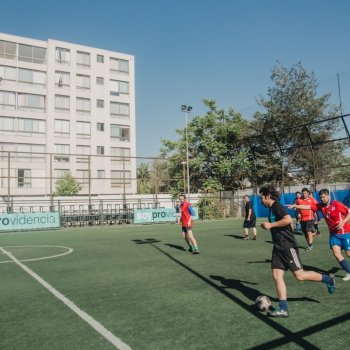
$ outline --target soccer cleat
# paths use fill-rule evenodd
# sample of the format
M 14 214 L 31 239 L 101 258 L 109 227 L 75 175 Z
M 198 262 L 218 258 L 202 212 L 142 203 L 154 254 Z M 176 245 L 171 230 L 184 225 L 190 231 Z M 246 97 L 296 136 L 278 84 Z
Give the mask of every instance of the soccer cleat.
M 249 236 L 245 236 L 244 239 L 245 240 L 249 240 L 250 239 Z
M 341 280 L 346 281 L 350 281 L 350 273 L 345 274 L 347 275 Z
M 277 308 L 273 308 L 273 309 L 267 312 L 267 316 L 272 317 L 287 317 L 289 316 L 288 311 L 289 310 Z
M 255 236 L 254 235 L 253 240 L 257 240 L 257 236 Z
M 326 284 L 329 294 L 333 294 L 334 293 L 336 288 L 335 283 L 335 279 L 334 275 L 330 274 L 329 277 L 330 275 L 331 280 L 330 282 Z
M 192 253 L 193 252 L 192 247 L 189 247 L 187 250 L 187 252 Z
M 313 250 L 313 246 L 309 246 L 304 249 L 307 251 L 312 251 Z
M 200 254 L 200 251 L 198 250 L 194 250 L 192 253 L 193 255 Z

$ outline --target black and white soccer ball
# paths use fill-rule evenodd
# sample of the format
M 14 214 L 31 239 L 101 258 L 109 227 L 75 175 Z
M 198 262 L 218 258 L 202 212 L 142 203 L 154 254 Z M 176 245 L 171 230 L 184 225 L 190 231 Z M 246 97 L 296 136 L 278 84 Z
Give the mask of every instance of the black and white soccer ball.
M 258 296 L 255 301 L 255 304 L 259 310 L 260 311 L 267 311 L 271 305 L 271 301 L 267 296 L 263 295 L 262 296 Z

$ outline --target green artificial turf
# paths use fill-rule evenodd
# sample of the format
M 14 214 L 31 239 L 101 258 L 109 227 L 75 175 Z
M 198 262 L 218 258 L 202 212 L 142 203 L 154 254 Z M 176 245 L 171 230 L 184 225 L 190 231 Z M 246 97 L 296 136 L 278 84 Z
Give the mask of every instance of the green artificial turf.
M 272 247 L 270 233 L 258 229 L 258 241 L 242 241 L 242 222 L 238 220 L 199 222 L 193 228 L 202 253 L 195 256 L 186 252 L 179 226 L 168 224 L 138 226 L 134 225 L 97 226 L 50 231 L 20 232 L 0 234 L 0 246 L 11 253 L 21 262 L 134 350 L 251 349 L 330 349 L 347 348 L 350 326 L 349 283 L 341 280 L 344 274 L 328 248 L 326 226 L 320 226 L 324 234 L 316 240 L 313 252 L 300 251 L 301 258 L 306 269 L 314 269 L 321 272 L 336 272 L 337 289 L 334 295 L 329 295 L 324 284 L 312 282 L 297 282 L 290 272 L 286 273 L 290 318 L 273 320 L 257 310 L 253 302 L 258 295 L 268 295 L 276 306 L 276 294 L 270 268 L 270 259 Z M 0 335 L 0 349 L 31 350 L 46 350 L 111 349 L 116 348 L 92 328 L 19 266 L 9 260 L 7 254 L 0 254 Z M 296 236 L 301 246 L 305 246 L 304 237 Z M 72 253 L 60 256 L 69 249 L 73 249 Z M 44 257 L 59 255 L 49 260 Z

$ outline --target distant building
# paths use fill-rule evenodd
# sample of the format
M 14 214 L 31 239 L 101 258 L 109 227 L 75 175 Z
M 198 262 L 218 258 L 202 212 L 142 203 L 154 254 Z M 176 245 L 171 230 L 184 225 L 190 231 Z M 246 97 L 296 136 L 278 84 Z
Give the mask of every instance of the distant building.
M 10 182 L 10 195 L 36 195 L 49 194 L 54 190 L 56 180 L 69 171 L 82 185 L 82 194 L 87 194 L 90 188 L 92 194 L 136 193 L 136 165 L 135 112 L 135 79 L 134 56 L 55 40 L 42 41 L 0 33 L 0 195 L 8 195 L 8 182 Z

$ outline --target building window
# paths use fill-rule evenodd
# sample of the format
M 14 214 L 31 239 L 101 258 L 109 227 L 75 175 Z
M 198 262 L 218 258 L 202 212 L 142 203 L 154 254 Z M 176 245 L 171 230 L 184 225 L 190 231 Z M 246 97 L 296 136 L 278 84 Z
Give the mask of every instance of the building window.
M 105 177 L 105 170 L 97 170 L 97 178 L 100 179 L 104 179 Z
M 130 149 L 128 148 L 115 147 L 111 147 L 111 149 L 110 153 L 112 157 L 111 160 L 112 163 L 117 164 L 125 164 L 129 164 L 130 162 Z
M 110 102 L 110 115 L 113 116 L 118 116 L 119 118 L 128 119 L 129 119 L 130 113 L 130 111 L 129 104 L 125 103 L 114 102 Z
M 55 155 L 54 156 L 54 160 L 58 162 L 69 162 L 69 158 L 70 148 L 69 144 L 54 144 L 54 151 Z
M 16 59 L 17 57 L 17 44 L 13 42 L 6 41 L 0 40 L 0 56 L 1 58 L 10 59 Z
M 104 78 L 102 77 L 96 77 L 96 84 L 99 85 L 104 85 Z
M 18 132 L 33 133 L 45 133 L 45 121 L 41 120 L 32 119 L 26 118 L 18 118 L 17 120 L 18 128 Z
M 16 108 L 16 96 L 15 92 L 4 91 L 0 91 L 0 108 L 8 110 L 15 110 Z
M 0 132 L 15 132 L 15 118 L 7 117 L 0 117 Z
M 86 75 L 77 75 L 76 78 L 76 83 L 77 89 L 82 89 L 89 90 L 90 88 L 90 76 Z
M 70 174 L 70 173 L 69 169 L 55 169 L 54 172 L 55 180 L 55 184 L 56 184 L 58 180 L 59 180 L 65 176 Z
M 97 155 L 104 155 L 104 146 L 97 146 Z
M 59 71 L 55 71 L 55 85 L 59 87 L 69 87 L 70 85 L 70 74 L 69 72 Z
M 56 136 L 65 137 L 69 137 L 70 133 L 70 121 L 68 120 L 55 119 L 55 127 L 54 125 L 55 134 Z
M 126 185 L 130 185 L 131 181 L 131 172 L 129 171 L 118 171 L 112 170 L 111 173 L 111 187 L 120 187 Z
M 30 94 L 18 93 L 17 97 L 18 101 L 18 109 L 20 110 L 33 111 L 37 111 L 44 112 L 45 108 L 45 96 L 39 95 Z
M 56 48 L 56 61 L 57 63 L 70 64 L 71 59 L 70 54 L 70 50 L 68 49 L 57 47 Z
M 16 81 L 17 79 L 17 69 L 13 67 L 5 66 L 1 65 L 0 68 L 0 77 L 1 77 L 3 81 Z
M 44 64 L 46 60 L 46 49 L 44 48 L 33 46 L 21 44 L 18 44 L 18 60 L 21 61 L 30 62 L 40 64 Z
M 102 100 L 98 99 L 97 102 L 97 108 L 104 108 L 104 100 Z
M 104 63 L 104 56 L 102 55 L 97 54 L 97 62 L 100 63 Z
M 76 147 L 77 157 L 76 159 L 77 163 L 88 163 L 90 154 L 91 154 L 91 147 L 88 145 L 77 145 Z
M 22 83 L 25 83 L 30 84 L 36 86 L 42 86 L 46 84 L 46 74 L 45 72 L 33 70 L 29 69 L 19 68 L 18 73 L 18 81 Z
M 115 140 L 122 141 L 130 141 L 130 130 L 129 126 L 115 125 L 111 124 L 111 138 Z
M 110 80 L 110 95 L 115 96 L 119 96 L 119 94 L 129 94 L 129 82 L 116 80 Z
M 31 186 L 31 170 L 29 169 L 17 169 L 17 174 L 18 188 L 30 188 Z
M 90 114 L 91 108 L 91 104 L 90 99 L 82 98 L 77 97 L 76 102 L 76 106 L 77 112 L 79 112 L 81 114 Z
M 110 57 L 110 67 L 111 71 L 116 71 L 119 73 L 129 74 L 129 61 L 127 60 L 115 58 Z
M 77 121 L 77 132 L 76 132 L 78 136 L 84 137 L 86 138 L 90 138 L 91 134 L 91 124 L 92 123 L 88 122 Z
M 89 170 L 77 170 L 77 180 L 80 184 L 84 186 L 84 185 L 89 183 Z
M 18 161 L 25 162 L 41 162 L 45 161 L 45 145 L 31 144 L 16 144 L 16 150 L 17 152 L 16 157 Z
M 97 131 L 104 131 L 104 123 L 97 123 Z
M 90 53 L 89 53 L 78 51 L 77 54 L 77 65 L 80 66 L 90 67 Z
M 70 98 L 69 96 L 61 95 L 55 95 L 55 111 L 60 112 L 65 112 L 63 113 L 69 112 L 70 108 Z

